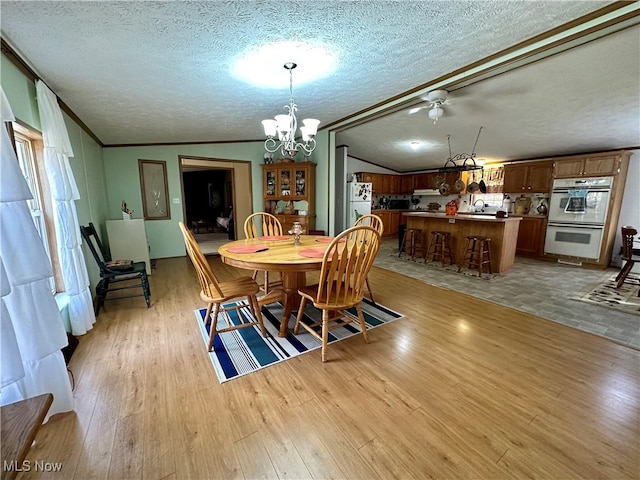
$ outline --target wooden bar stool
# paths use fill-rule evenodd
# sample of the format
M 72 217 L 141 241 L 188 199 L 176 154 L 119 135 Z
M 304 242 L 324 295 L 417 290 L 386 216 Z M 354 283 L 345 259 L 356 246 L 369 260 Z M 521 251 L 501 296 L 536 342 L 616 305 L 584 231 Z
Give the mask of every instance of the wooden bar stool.
M 402 243 L 400 248 L 398 257 L 400 258 L 404 250 L 405 254 L 410 255 L 412 260 L 415 260 L 416 252 L 419 248 L 421 256 L 424 254 L 423 243 L 422 236 L 423 238 L 423 231 L 420 229 L 407 228 L 404 234 Z
M 478 269 L 478 276 L 481 277 L 486 265 L 488 266 L 488 273 L 492 274 L 491 255 L 490 249 L 491 245 L 491 239 L 487 237 L 471 235 L 466 237 L 466 242 L 465 251 L 462 263 L 459 265 L 458 272 L 461 272 L 462 268 L 465 264 L 470 270 Z
M 424 259 L 426 264 L 429 261 L 434 261 L 438 260 L 442 262 L 442 267 L 448 259 L 449 264 L 453 266 L 454 262 L 451 250 L 450 241 L 450 232 L 438 231 L 432 231 L 428 249 Z

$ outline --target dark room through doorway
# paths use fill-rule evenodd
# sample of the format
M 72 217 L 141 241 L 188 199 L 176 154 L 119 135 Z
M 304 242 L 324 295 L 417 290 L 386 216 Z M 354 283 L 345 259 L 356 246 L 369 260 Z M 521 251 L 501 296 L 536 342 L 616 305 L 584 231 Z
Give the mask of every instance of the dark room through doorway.
M 182 175 L 184 196 L 184 207 L 186 224 L 191 230 L 202 251 L 206 255 L 217 254 L 217 247 L 234 238 L 233 209 L 233 169 L 187 167 L 183 167 Z

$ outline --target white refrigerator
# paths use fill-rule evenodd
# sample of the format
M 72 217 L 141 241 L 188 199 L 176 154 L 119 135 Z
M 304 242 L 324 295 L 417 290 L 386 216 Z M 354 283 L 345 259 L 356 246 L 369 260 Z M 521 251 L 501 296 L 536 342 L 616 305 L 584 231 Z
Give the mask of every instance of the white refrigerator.
M 347 215 L 348 223 L 347 228 L 353 226 L 354 223 L 360 216 L 371 213 L 372 195 L 372 183 L 352 182 L 348 182 L 348 210 Z

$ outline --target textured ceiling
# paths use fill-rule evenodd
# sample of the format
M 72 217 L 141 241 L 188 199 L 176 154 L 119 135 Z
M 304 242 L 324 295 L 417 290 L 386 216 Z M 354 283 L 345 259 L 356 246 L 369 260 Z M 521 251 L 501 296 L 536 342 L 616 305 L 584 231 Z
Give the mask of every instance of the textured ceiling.
M 232 77 L 231 63 L 251 48 L 275 41 L 290 40 L 323 43 L 339 58 L 334 75 L 296 87 L 294 78 L 294 93 L 301 118 L 316 117 L 325 125 L 333 123 L 611 3 L 607 1 L 296 1 L 171 2 L 1 1 L 1 34 L 104 144 L 115 144 L 255 140 L 263 138 L 260 121 L 280 112 L 288 97 L 288 83 L 280 89 L 260 89 Z M 442 153 L 419 152 L 414 158 L 394 145 L 427 134 L 431 142 L 446 146 L 446 134 L 451 134 L 453 150 L 470 150 L 480 124 L 485 127 L 477 148 L 480 157 L 517 158 L 611 147 L 612 130 L 624 129 L 629 135 L 615 139 L 619 146 L 640 145 L 637 121 L 639 108 L 638 29 L 590 54 L 589 45 L 504 75 L 453 91 L 443 119 L 435 126 L 426 119 L 426 109 L 410 117 L 405 111 L 338 133 L 339 142 L 349 145 L 349 154 L 403 171 L 440 165 Z M 636 126 L 622 122 L 619 107 L 628 116 L 635 113 Z M 305 58 L 273 58 L 274 62 L 296 61 L 302 70 Z

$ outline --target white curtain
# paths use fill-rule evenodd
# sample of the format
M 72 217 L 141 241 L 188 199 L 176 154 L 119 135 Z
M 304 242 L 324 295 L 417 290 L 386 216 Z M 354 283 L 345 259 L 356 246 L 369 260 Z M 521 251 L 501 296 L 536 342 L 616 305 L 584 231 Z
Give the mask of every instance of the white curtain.
M 29 188 L 20 170 L 10 137 L 3 123 L 0 135 L 1 154 L 0 161 L 0 300 L 2 380 L 0 391 L 0 404 L 4 405 L 45 393 L 53 393 L 54 399 L 48 415 L 73 410 L 73 398 L 69 378 L 61 349 L 68 344 L 62 319 L 48 281 L 53 275 L 49 259 L 32 219 L 27 200 L 32 198 Z M 0 87 L 2 122 L 14 120 L 13 115 L 4 93 Z
M 82 253 L 80 233 L 75 203 L 80 197 L 68 158 L 74 156 L 64 121 L 55 94 L 39 79 L 36 83 L 37 98 L 44 144 L 45 165 L 54 203 L 54 213 L 58 251 L 66 293 L 69 298 L 69 317 L 73 335 L 82 335 L 92 328 L 95 320 L 89 280 L 85 261 Z

